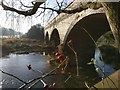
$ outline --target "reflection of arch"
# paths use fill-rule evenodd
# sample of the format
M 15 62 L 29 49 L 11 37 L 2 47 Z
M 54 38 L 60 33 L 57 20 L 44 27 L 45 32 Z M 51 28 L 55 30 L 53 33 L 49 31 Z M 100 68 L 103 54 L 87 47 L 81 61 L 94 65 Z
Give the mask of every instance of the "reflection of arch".
M 51 34 L 50 39 L 50 41 L 54 43 L 55 45 L 56 46 L 60 44 L 60 37 L 57 29 L 54 29 Z
M 46 42 L 50 41 L 49 40 L 49 36 L 48 32 L 46 32 L 45 39 Z
M 86 17 L 82 19 L 77 22 L 73 22 L 75 23 L 71 25 L 66 35 L 64 43 L 65 42 L 66 42 L 70 40 L 71 38 L 73 41 L 73 46 L 76 51 L 78 55 L 79 58 L 80 56 L 81 60 L 82 61 L 79 61 L 85 63 L 91 60 L 92 57 L 93 59 L 94 55 L 95 45 L 91 39 L 85 31 L 85 30 L 93 37 L 96 42 L 98 38 L 103 34 L 108 31 L 110 31 L 110 28 L 108 22 L 104 13 L 99 13 L 97 14 L 93 14 Z M 67 52 L 70 53 L 70 51 L 71 50 L 67 49 Z

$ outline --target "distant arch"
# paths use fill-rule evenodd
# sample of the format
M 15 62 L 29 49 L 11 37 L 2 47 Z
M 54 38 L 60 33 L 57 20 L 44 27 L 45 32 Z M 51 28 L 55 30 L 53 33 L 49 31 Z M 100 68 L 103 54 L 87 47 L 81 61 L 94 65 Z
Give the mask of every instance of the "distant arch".
M 95 49 L 95 45 L 92 40 L 89 36 L 85 31 L 85 30 L 93 37 L 95 41 L 97 41 L 99 37 L 108 31 L 110 31 L 110 27 L 105 14 L 103 13 L 95 13 L 97 14 L 93 14 L 85 17 L 79 20 L 74 22 L 74 24 L 71 24 L 71 25 L 68 30 L 65 37 L 64 42 L 66 43 L 71 39 L 73 42 L 73 47 L 77 53 L 78 55 L 79 62 L 83 64 L 83 65 L 89 62 L 90 62 L 91 58 L 95 57 L 94 56 Z M 74 54 L 70 52 L 73 52 L 70 50 L 71 49 L 67 47 L 67 44 L 66 46 L 66 50 L 69 56 L 71 56 L 71 54 Z
M 55 28 L 52 32 L 50 38 L 50 42 L 54 43 L 55 46 L 58 46 L 60 43 L 60 38 L 58 30 Z
M 50 33 L 46 32 L 45 39 L 46 42 L 49 42 L 49 34 Z

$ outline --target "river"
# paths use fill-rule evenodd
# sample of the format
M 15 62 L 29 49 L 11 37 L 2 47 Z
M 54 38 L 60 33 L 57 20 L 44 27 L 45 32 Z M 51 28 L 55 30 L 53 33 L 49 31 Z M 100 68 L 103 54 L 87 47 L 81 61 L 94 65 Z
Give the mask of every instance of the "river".
M 114 67 L 111 65 L 110 64 L 106 64 L 106 63 L 102 62 L 102 60 L 100 60 L 100 53 L 99 50 L 97 48 L 95 52 L 95 60 L 94 63 L 96 68 L 100 68 L 98 69 L 98 74 L 99 74 L 99 77 L 102 77 L 104 78 L 107 77 L 108 75 L 110 75 L 116 71 L 116 69 L 114 69 Z M 103 71 L 104 71 L 105 74 L 105 76 L 103 77 Z M 96 63 L 96 61 L 98 62 Z M 102 70 L 99 69 L 102 69 Z M 104 70 L 102 71 L 102 70 Z
M 37 71 L 38 70 L 44 73 L 45 73 L 52 69 L 54 67 L 48 63 L 48 61 L 49 57 L 47 56 L 35 53 L 31 53 L 29 54 L 20 54 L 22 55 L 16 54 L 11 54 L 6 57 L 0 58 L 0 69 L 1 69 L 16 76 L 25 81 L 27 81 L 40 76 L 42 74 Z M 2 78 L 0 78 L 0 88 L 16 88 L 20 87 L 23 83 L 22 83 L 14 78 L 4 74 L 3 75 L 0 71 L 0 75 L 2 75 Z M 75 81 L 76 78 L 76 82 L 78 82 L 78 80 L 82 82 L 85 80 L 82 81 L 82 79 L 87 78 L 89 77 L 81 74 L 83 73 L 81 72 L 80 78 L 78 78 L 74 77 L 70 82 L 72 83 L 68 83 L 70 84 L 65 86 L 69 87 L 80 87 L 81 83 L 77 84 L 77 83 L 73 83 L 73 81 Z M 63 77 L 65 81 L 66 77 L 64 77 L 63 76 L 61 77 L 60 77 L 56 79 L 53 77 L 49 77 L 45 79 L 45 83 L 46 82 L 50 84 L 52 84 L 52 83 L 57 81 L 58 80 L 62 82 L 61 79 Z M 106 72 L 108 76 L 109 75 L 114 72 L 115 72 L 115 69 L 110 65 L 105 64 L 105 74 Z M 99 67 L 102 67 L 102 63 L 99 58 L 99 51 L 96 50 L 95 58 L 99 61 L 98 62 Z M 41 83 L 39 83 L 34 87 L 39 88 L 43 88 L 43 84 Z M 28 70 L 27 65 L 28 65 L 31 64 L 33 69 L 36 71 Z M 102 74 L 99 70 L 98 73 L 101 78 L 102 76 Z M 87 72 L 88 74 L 91 72 Z M 60 86 L 61 88 L 61 83 Z
M 48 71 L 51 67 L 49 63 L 47 62 L 48 58 L 48 57 L 45 56 L 40 54 L 31 53 L 29 54 L 20 54 L 22 55 L 11 54 L 7 57 L 3 58 L 0 59 L 0 64 L 1 64 L 0 68 L 3 68 L 1 69 L 16 76 L 20 78 L 25 81 L 27 81 L 37 77 L 41 75 L 41 73 L 37 72 L 38 69 L 39 70 L 44 73 Z M 21 84 L 22 86 L 22 83 L 12 77 L 8 76 L 9 75 L 2 74 L 2 78 L 1 83 L 0 82 L 2 88 L 18 88 Z M 28 71 L 27 65 L 29 65 L 30 63 L 33 69 L 34 67 L 34 70 L 36 70 L 36 71 L 29 70 Z M 43 85 L 40 83 L 40 85 L 35 86 L 37 87 L 41 87 L 42 89 Z M 0 74 L 1 76 L 1 72 Z

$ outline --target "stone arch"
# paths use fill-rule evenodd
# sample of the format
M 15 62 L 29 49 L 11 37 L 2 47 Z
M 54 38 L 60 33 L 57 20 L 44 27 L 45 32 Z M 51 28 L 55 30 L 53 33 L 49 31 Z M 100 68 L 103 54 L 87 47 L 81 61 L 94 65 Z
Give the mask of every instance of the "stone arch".
M 49 42 L 49 34 L 47 30 L 45 37 L 45 42 Z
M 66 44 L 71 38 L 73 41 L 73 47 L 77 53 L 78 55 L 78 59 L 80 59 L 79 62 L 83 65 L 87 63 L 88 61 L 89 63 L 92 57 L 93 59 L 95 50 L 95 45 L 92 40 L 89 36 L 85 31 L 85 30 L 93 37 L 96 42 L 98 38 L 102 35 L 108 31 L 110 31 L 109 23 L 108 22 L 105 14 L 103 13 L 95 13 L 97 14 L 92 14 L 85 17 L 79 20 L 74 22 L 74 24 L 72 24 L 69 28 L 67 33 L 66 34 L 64 41 Z M 66 53 L 67 51 L 68 56 L 72 56 L 70 55 L 74 53 L 70 53 L 73 51 L 69 50 L 71 49 L 66 46 L 68 45 L 65 45 Z
M 55 28 L 52 32 L 50 38 L 50 42 L 51 42 L 56 46 L 58 46 L 60 43 L 60 38 L 58 30 Z

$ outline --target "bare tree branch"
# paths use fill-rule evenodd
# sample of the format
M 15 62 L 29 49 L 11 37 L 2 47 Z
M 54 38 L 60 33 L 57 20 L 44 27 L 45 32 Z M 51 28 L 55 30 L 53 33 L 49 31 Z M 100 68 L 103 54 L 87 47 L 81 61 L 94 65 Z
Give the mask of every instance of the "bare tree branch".
M 50 10 L 59 13 L 57 14 L 64 13 L 70 14 L 80 12 L 86 9 L 91 7 L 92 5 L 93 9 L 96 9 L 97 7 L 97 9 L 101 7 L 102 6 L 97 6 L 96 4 L 92 3 L 88 3 L 88 5 L 81 7 L 76 8 L 72 10 L 70 9 L 71 10 L 65 9 L 63 9 L 61 8 L 64 0 L 60 3 L 62 4 L 60 5 L 57 0 L 56 1 L 59 7 L 59 9 L 58 10 L 53 8 L 45 7 L 41 7 L 39 6 L 45 2 L 35 2 L 34 1 L 33 6 L 28 6 L 24 5 L 20 0 L 21 5 L 28 8 L 32 8 L 31 9 L 26 11 L 18 10 L 12 7 L 10 7 L 4 4 L 3 1 L 4 0 L 2 0 L 1 4 L 4 10 L 7 10 L 12 11 L 25 16 L 29 16 L 33 15 L 37 12 L 38 8 L 45 9 L 43 10 L 48 9 Z
M 59 8 L 60 11 L 61 9 L 61 7 L 58 1 L 56 0 L 56 2 Z
M 22 6 L 29 8 L 33 8 L 33 6 L 27 6 L 20 1 L 19 1 Z
M 25 84 L 24 84 L 20 87 L 18 88 L 19 90 L 25 88 L 23 87 L 27 87 L 25 86 L 37 80 L 42 79 L 50 75 L 57 75 L 55 74 L 51 74 L 62 66 L 60 65 L 63 65 L 67 59 L 69 59 L 67 56 L 63 61 L 62 63 L 61 63 L 56 67 L 47 73 L 46 73 L 43 75 L 39 77 L 33 79 L 29 81 Z
M 1 2 L 1 4 L 4 10 L 6 10 L 13 11 L 17 13 L 25 16 L 29 16 L 34 15 L 37 11 L 40 5 L 44 3 L 45 2 L 36 2 L 33 7 L 32 9 L 25 11 L 21 11 L 16 9 L 12 7 L 10 7 L 4 4 L 3 1 L 3 0 Z
M 22 89 L 28 85 L 36 81 L 36 80 L 40 80 L 48 76 L 53 75 L 57 75 L 53 73 L 55 71 L 61 67 L 61 65 L 63 65 L 67 59 L 69 59 L 67 56 L 63 61 L 62 63 L 61 63 L 56 67 L 47 73 L 43 74 L 43 75 L 31 80 L 27 82 L 26 82 L 14 75 L 6 72 L 0 69 L 0 71 L 4 74 L 8 75 L 15 78 L 25 84 L 23 84 L 23 85 L 18 88 L 19 90 Z
M 50 20 L 53 14 L 53 11 L 52 11 L 48 19 L 48 22 Z

